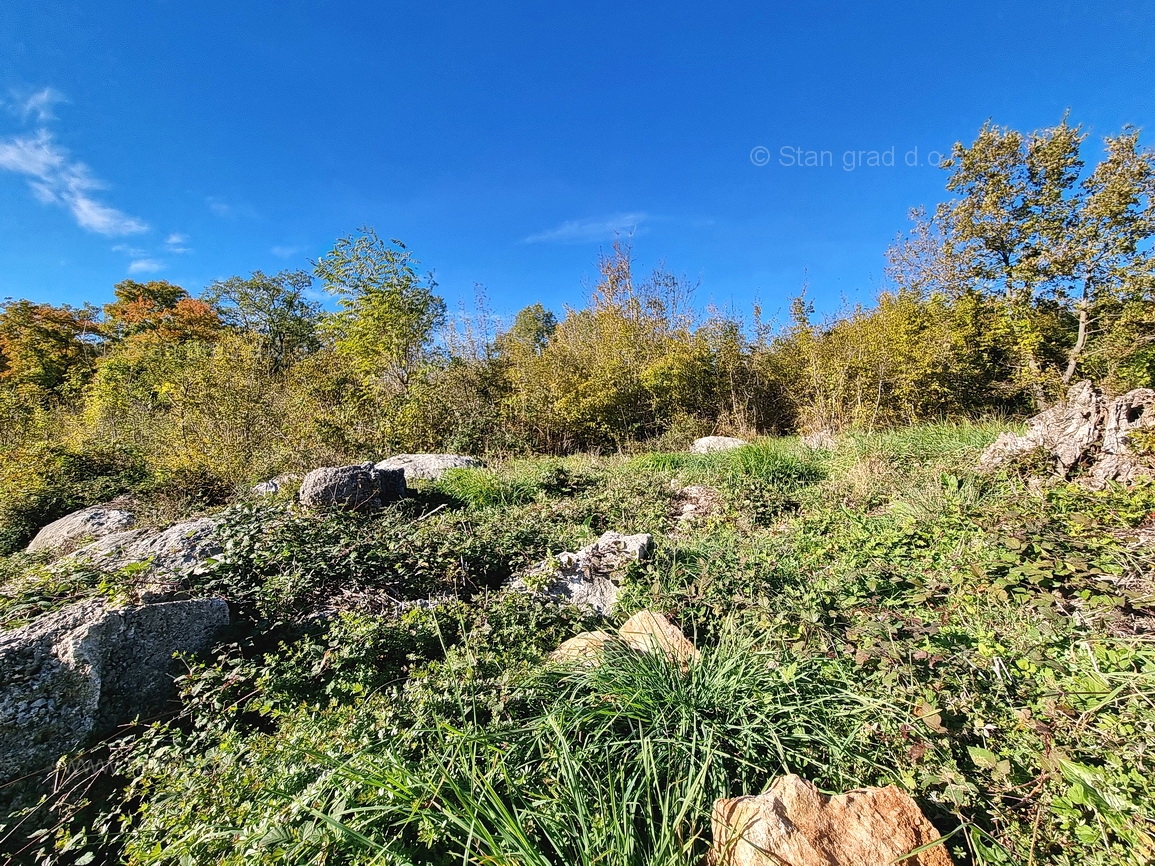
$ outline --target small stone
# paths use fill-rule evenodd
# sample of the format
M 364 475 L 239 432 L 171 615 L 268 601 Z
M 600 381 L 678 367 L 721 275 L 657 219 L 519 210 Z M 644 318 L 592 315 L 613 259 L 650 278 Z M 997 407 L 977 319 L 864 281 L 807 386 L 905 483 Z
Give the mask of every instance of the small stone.
M 581 663 L 593 666 L 599 662 L 607 644 L 615 640 L 614 635 L 602 631 L 582 632 L 564 642 L 549 656 L 552 661 L 560 663 Z
M 634 650 L 645 653 L 662 652 L 685 670 L 691 661 L 699 657 L 699 651 L 685 636 L 680 630 L 661 614 L 644 609 L 630 618 L 619 630 L 619 634 L 624 643 Z

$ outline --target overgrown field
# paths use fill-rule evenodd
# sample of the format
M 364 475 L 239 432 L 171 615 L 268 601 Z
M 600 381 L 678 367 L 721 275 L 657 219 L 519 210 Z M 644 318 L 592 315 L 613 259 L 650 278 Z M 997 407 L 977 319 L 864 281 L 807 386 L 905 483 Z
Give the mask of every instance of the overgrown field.
M 143 723 L 61 767 L 58 791 L 33 815 L 8 817 L 4 847 L 24 860 L 153 864 L 696 864 L 708 846 L 709 806 L 719 796 L 760 792 L 779 774 L 795 771 L 829 792 L 891 782 L 909 791 L 949 840 L 957 864 L 1135 864 L 1155 862 L 1155 483 L 1093 492 L 1073 484 L 1040 484 L 1024 475 L 977 476 L 971 468 L 997 426 L 944 424 L 841 438 L 835 450 L 811 450 L 795 439 L 770 439 L 734 452 L 527 460 L 453 473 L 400 505 L 370 517 L 304 515 L 287 501 L 230 505 L 225 532 L 228 554 L 194 589 L 227 596 L 239 622 L 211 659 L 189 662 L 179 715 Z M 606 529 L 655 534 L 655 556 L 630 570 L 614 621 L 497 589 L 518 568 L 590 541 Z M 548 652 L 582 629 L 613 627 L 644 606 L 667 613 L 703 651 L 687 673 L 659 656 L 612 653 L 600 667 L 566 667 L 548 663 Z M 131 597 L 131 575 L 50 576 L 19 553 L 3 561 L 0 619 L 9 626 L 88 593 Z M 718 491 L 699 517 L 677 520 L 688 484 Z

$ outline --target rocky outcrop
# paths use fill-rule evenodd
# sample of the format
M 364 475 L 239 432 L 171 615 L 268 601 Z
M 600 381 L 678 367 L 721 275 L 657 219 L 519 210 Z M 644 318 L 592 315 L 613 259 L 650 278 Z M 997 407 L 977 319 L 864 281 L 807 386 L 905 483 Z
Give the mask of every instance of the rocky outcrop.
M 79 549 L 55 563 L 52 568 L 57 570 L 91 568 L 106 572 L 119 570 L 137 564 L 141 566 L 134 576 L 141 587 L 152 587 L 145 591 L 145 599 L 162 600 L 170 585 L 176 585 L 189 575 L 197 574 L 222 552 L 216 533 L 218 521 L 212 518 L 199 518 L 159 530 L 137 529 L 106 536 Z
M 618 584 L 628 564 L 646 558 L 652 546 L 652 536 L 648 533 L 627 536 L 611 531 L 603 534 L 598 540 L 576 552 L 564 552 L 531 567 L 507 584 L 514 591 L 539 592 L 561 601 L 589 607 L 605 616 L 613 611 L 618 595 Z
M 1155 428 L 1155 391 L 1140 388 L 1110 401 L 1088 380 L 1073 386 L 1064 401 L 1032 418 L 1023 436 L 1003 432 L 983 453 L 979 462 L 979 470 L 990 471 L 1032 455 L 1040 454 L 1050 461 L 1056 476 L 1067 478 L 1077 469 L 1083 470 L 1085 478 L 1097 486 L 1112 481 L 1130 482 L 1138 477 L 1155 473 L 1151 460 L 1138 453 L 1129 442 L 1129 434 L 1139 430 Z
M 308 473 L 303 480 L 298 494 L 300 502 L 307 507 L 318 509 L 333 508 L 351 511 L 373 511 L 406 497 L 407 491 L 404 472 L 400 469 L 377 469 L 372 462 L 340 467 L 318 468 Z
M 482 462 L 473 457 L 449 454 L 422 453 L 396 455 L 377 463 L 376 468 L 380 470 L 391 469 L 401 469 L 407 482 L 417 480 L 438 480 L 450 469 L 475 468 L 482 466 Z
M 264 497 L 272 497 L 287 490 L 302 480 L 302 475 L 295 473 L 286 473 L 273 478 L 256 484 L 249 491 L 254 495 Z
M 908 795 L 895 786 L 862 789 L 831 797 L 821 794 L 814 785 L 793 774 L 778 778 L 765 794 L 716 800 L 712 815 L 713 842 L 707 862 L 713 866 L 881 866 L 886 863 L 907 866 L 951 866 L 952 861 L 944 845 L 935 845 L 914 855 L 910 853 L 942 836 Z
M 615 645 L 644 654 L 661 653 L 687 671 L 691 661 L 699 657 L 699 650 L 664 615 L 647 610 L 643 610 L 633 616 L 614 634 L 602 631 L 583 632 L 564 642 L 551 654 L 550 659 L 556 663 L 580 666 L 593 666 L 600 663 L 608 646 Z
M 695 440 L 690 447 L 690 453 L 703 454 L 735 449 L 746 446 L 751 443 L 739 438 L 720 436 L 707 436 Z
M 26 547 L 28 552 L 48 551 L 65 552 L 81 543 L 130 529 L 135 523 L 135 515 L 127 510 L 110 505 L 97 505 L 74 512 L 44 526 Z
M 111 609 L 99 601 L 82 602 L 55 613 L 43 615 L 25 627 L 0 633 L 0 784 L 50 766 L 63 754 L 139 715 L 160 708 L 173 694 L 174 653 L 198 653 L 206 650 L 229 619 L 227 603 L 219 598 Z

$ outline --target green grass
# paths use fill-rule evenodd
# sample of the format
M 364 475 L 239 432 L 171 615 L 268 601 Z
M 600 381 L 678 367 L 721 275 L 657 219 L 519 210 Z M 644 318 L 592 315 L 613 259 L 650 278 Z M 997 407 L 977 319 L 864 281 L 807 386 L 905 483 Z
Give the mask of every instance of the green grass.
M 795 439 L 763 440 L 731 452 L 513 461 L 493 469 L 449 473 L 424 499 L 371 518 L 318 518 L 275 507 L 237 511 L 228 520 L 234 560 L 209 580 L 253 600 L 249 634 L 189 670 L 180 715 L 129 735 L 110 762 L 124 796 L 75 810 L 61 845 L 130 863 L 643 864 L 671 866 L 701 862 L 713 798 L 761 791 L 780 773 L 797 772 L 831 793 L 867 784 L 898 784 L 947 832 L 958 864 L 1142 864 L 1155 858 L 1155 641 L 1143 629 L 1155 620 L 1155 554 L 1134 543 L 1134 529 L 1152 524 L 1155 484 L 1090 491 L 1069 483 L 1034 487 L 1014 476 L 978 476 L 972 466 L 998 424 L 941 424 L 840 439 L 834 450 L 811 450 Z M 630 571 L 616 616 L 608 620 L 491 590 L 517 567 L 612 529 L 656 534 L 654 559 Z M 686 674 L 660 657 L 613 651 L 599 668 L 560 669 L 545 662 L 549 651 L 577 631 L 615 626 L 642 606 L 666 612 L 691 635 L 703 654 Z M 344 592 L 418 597 L 432 587 L 457 592 L 460 600 L 397 622 L 362 608 L 331 622 L 315 617 L 317 606 Z M 703 522 L 674 523 L 672 480 L 717 488 L 722 509 Z M 27 564 L 12 558 L 5 573 L 15 581 Z

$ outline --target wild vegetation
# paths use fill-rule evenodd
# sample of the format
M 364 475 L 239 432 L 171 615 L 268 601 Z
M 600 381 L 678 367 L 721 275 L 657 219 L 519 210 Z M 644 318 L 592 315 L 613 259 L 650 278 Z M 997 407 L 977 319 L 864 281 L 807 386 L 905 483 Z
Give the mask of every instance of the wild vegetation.
M 132 574 L 45 569 L 43 557 L 21 552 L 38 527 L 81 506 L 129 495 L 153 525 L 219 509 L 225 554 L 187 589 L 229 598 L 236 624 L 209 659 L 187 659 L 179 708 L 60 762 L 55 790 L 38 806 L 0 820 L 0 849 L 23 861 L 57 863 L 699 864 L 706 849 L 713 799 L 761 790 L 778 774 L 795 771 L 829 791 L 893 782 L 910 792 L 945 835 L 957 863 L 1103 864 L 1155 862 L 1155 642 L 1155 481 L 1099 488 L 1035 478 L 1029 465 L 985 476 L 974 471 L 981 450 L 1018 418 L 1052 403 L 1074 379 L 1091 378 L 1112 391 L 1155 386 L 1153 267 L 1155 155 L 1126 130 L 1088 170 L 1083 132 L 1065 122 L 1029 136 L 988 125 L 949 162 L 951 200 L 917 220 L 890 252 L 892 286 L 874 305 L 818 320 L 803 293 L 783 328 L 691 308 L 689 286 L 663 269 L 640 279 L 623 243 L 604 256 L 587 306 L 555 313 L 534 304 L 493 334 L 484 315 L 454 318 L 404 246 L 364 228 L 303 271 L 233 277 L 197 297 L 165 281 L 121 282 L 103 310 L 8 301 L 0 317 L 0 623 L 11 628 L 79 598 L 131 596 Z M 247 486 L 279 473 L 427 449 L 485 455 L 490 468 L 455 470 L 377 514 L 309 513 L 285 496 L 256 500 Z M 518 569 L 589 542 L 607 529 L 655 534 L 655 555 L 631 568 L 611 623 L 585 610 L 499 590 Z M 663 656 L 611 652 L 601 666 L 554 665 L 548 653 L 577 632 L 616 624 L 643 607 L 668 613 L 703 652 L 686 672 Z M 744 435 L 753 445 L 715 455 L 686 454 L 689 441 L 708 432 Z M 694 519 L 678 520 L 683 487 L 707 486 L 717 499 Z M 338 301 L 333 313 L 309 299 L 314 279 Z M 830 433 L 829 448 L 805 445 L 798 433 Z

